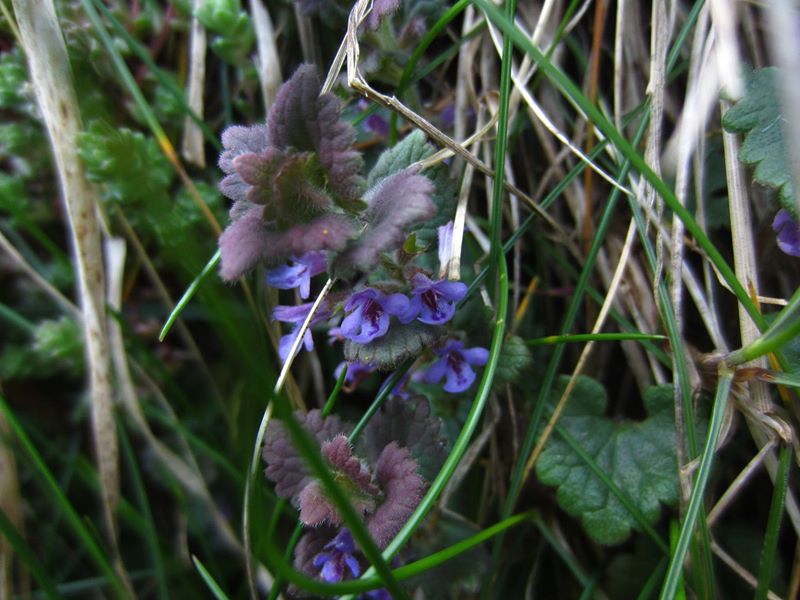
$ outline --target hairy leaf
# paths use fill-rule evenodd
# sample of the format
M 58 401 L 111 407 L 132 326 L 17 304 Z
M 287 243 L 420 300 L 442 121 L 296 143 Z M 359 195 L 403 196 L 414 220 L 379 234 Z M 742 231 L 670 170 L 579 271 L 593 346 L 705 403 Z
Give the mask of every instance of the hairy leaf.
M 371 29 L 376 30 L 379 26 L 382 19 L 389 14 L 397 10 L 399 4 L 399 0 L 374 0 L 372 8 L 365 21 L 366 26 Z
M 355 221 L 346 215 L 333 213 L 325 214 L 307 224 L 300 224 L 283 231 L 279 231 L 264 219 L 264 207 L 246 202 L 241 202 L 232 206 L 231 215 L 235 220 L 228 226 L 219 239 L 221 255 L 220 276 L 227 281 L 233 281 L 260 263 L 270 266 L 277 266 L 283 264 L 292 256 L 300 256 L 310 251 L 327 250 L 341 250 L 358 230 Z
M 440 433 L 441 425 L 440 419 L 431 415 L 430 405 L 426 397 L 417 394 L 407 400 L 398 396 L 394 396 L 384 403 L 368 424 L 364 431 L 363 441 L 366 458 L 372 463 L 376 461 L 383 449 L 393 441 L 409 449 L 418 464 L 420 474 L 428 481 L 433 479 L 446 458 L 445 441 Z
M 268 119 L 270 144 L 285 151 L 291 148 L 301 151 L 311 151 L 317 154 L 320 165 L 327 175 L 328 187 L 345 201 L 357 200 L 363 191 L 364 183 L 359 173 L 363 163 L 360 153 L 352 148 L 357 133 L 350 124 L 340 120 L 341 104 L 333 94 L 327 93 L 320 95 L 321 83 L 315 67 L 307 64 L 299 67 L 294 74 L 281 88 L 277 95 Z
M 338 483 L 343 485 L 350 501 L 359 514 L 370 513 L 374 511 L 378 489 L 371 483 L 372 475 L 359 458 L 353 455 L 347 437 L 341 434 L 322 444 L 322 453 L 335 472 Z M 323 486 L 315 480 L 306 485 L 299 494 L 300 508 L 300 518 L 303 523 L 310 526 L 316 526 L 325 522 L 339 526 L 343 521 L 334 503 L 328 499 Z
M 436 207 L 430 198 L 435 188 L 429 179 L 417 173 L 416 169 L 410 167 L 383 180 L 369 192 L 366 197 L 368 207 L 363 217 L 368 225 L 359 238 L 351 243 L 346 250 L 335 259 L 333 267 L 336 276 L 348 276 L 354 272 L 368 273 L 378 265 L 382 253 L 394 250 L 402 246 L 407 234 L 406 229 L 436 216 Z
M 349 362 L 356 361 L 374 366 L 380 370 L 390 370 L 398 365 L 407 358 L 417 356 L 426 348 L 432 346 L 441 334 L 441 328 L 424 324 L 417 321 L 413 321 L 406 325 L 395 323 L 391 325 L 387 334 L 367 344 L 361 344 L 347 340 L 344 345 L 344 351 L 345 359 Z
M 559 422 L 560 426 L 630 499 L 651 524 L 659 517 L 661 504 L 672 505 L 677 501 L 677 465 L 675 457 L 676 440 L 671 386 L 650 387 L 645 393 L 644 402 L 648 417 L 640 422 L 610 420 L 604 417 L 607 402 L 605 389 L 595 380 L 581 375 Z M 554 434 L 548 441 L 536 465 L 536 474 L 543 483 L 558 487 L 557 500 L 561 507 L 570 514 L 580 518 L 588 534 L 602 544 L 616 544 L 626 539 L 632 528 L 638 528 L 637 522 L 620 501 L 560 435 Z M 551 400 L 556 402 L 566 385 L 567 378 L 563 377 Z
M 394 536 L 402 527 L 419 504 L 426 483 L 417 472 L 418 467 L 408 448 L 401 447 L 395 442 L 391 442 L 382 452 L 375 465 L 375 477 L 384 495 L 384 500 L 369 519 L 367 525 L 374 540 L 381 549 L 385 548 Z
M 379 157 L 369 174 L 367 180 L 367 186 L 371 189 L 382 180 L 388 177 L 406 169 L 415 163 L 433 154 L 434 150 L 433 146 L 427 142 L 425 135 L 421 130 L 415 130 L 394 146 L 384 151 Z
M 771 67 L 756 70 L 746 73 L 746 94 L 723 117 L 723 125 L 728 131 L 745 134 L 745 139 L 740 149 L 739 158 L 745 164 L 755 166 L 753 177 L 755 181 L 778 190 L 781 204 L 794 213 L 794 193 L 789 159 L 784 130 L 784 118 L 777 87 L 777 79 L 782 75 L 779 69 Z
M 531 365 L 532 361 L 532 356 L 529 349 L 521 338 L 515 335 L 511 335 L 505 341 L 502 346 L 501 353 L 496 372 L 496 381 L 501 384 L 506 383 L 516 383 L 522 374 L 526 373 Z
M 299 503 L 299 495 L 303 488 L 313 479 L 305 461 L 292 444 L 290 436 L 284 425 L 280 421 L 272 420 L 267 428 L 265 435 L 262 456 L 267 465 L 265 472 L 267 477 L 275 483 L 275 493 L 280 497 L 290 499 L 296 507 Z M 309 434 L 315 437 L 320 445 L 342 433 L 348 434 L 352 427 L 335 416 L 322 417 L 321 411 L 315 409 L 304 415 L 299 410 L 294 415 Z
M 235 159 L 246 154 L 260 155 L 267 149 L 267 125 L 258 125 L 250 127 L 233 126 L 226 129 L 222 135 L 223 150 L 217 166 L 227 175 L 220 183 L 220 189 L 224 195 L 235 201 L 242 201 L 246 200 L 250 185 L 244 182 L 235 169 L 234 164 Z

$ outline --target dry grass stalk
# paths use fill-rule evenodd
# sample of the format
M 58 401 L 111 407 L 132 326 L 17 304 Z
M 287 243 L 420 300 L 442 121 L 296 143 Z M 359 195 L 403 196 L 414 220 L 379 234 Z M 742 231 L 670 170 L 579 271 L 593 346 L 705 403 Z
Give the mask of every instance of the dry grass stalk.
M 265 113 L 267 114 L 274 101 L 278 89 L 282 82 L 281 68 L 275 41 L 275 34 L 271 18 L 262 1 L 263 0 L 250 0 L 250 5 L 256 37 L 258 56 L 258 73 Z
M 77 271 L 90 379 L 92 430 L 101 485 L 103 510 L 116 569 L 130 592 L 131 588 L 120 557 L 117 539 L 116 512 L 119 501 L 118 445 L 113 414 L 109 343 L 106 328 L 104 276 L 100 229 L 96 213 L 99 197 L 95 188 L 87 182 L 75 143 L 81 128 L 80 116 L 65 45 L 52 1 L 34 2 L 12 0 L 30 70 L 31 79 L 50 140 L 66 209 Z
M 195 15 L 191 20 L 188 81 L 187 88 L 187 99 L 189 107 L 198 117 L 202 119 L 204 112 L 203 92 L 205 80 L 205 63 L 207 40 L 206 31 Z M 200 167 L 205 167 L 205 157 L 203 131 L 188 115 L 184 121 L 184 127 L 182 143 L 182 154 L 185 160 Z M 193 9 L 195 13 L 202 4 L 202 0 L 194 0 Z

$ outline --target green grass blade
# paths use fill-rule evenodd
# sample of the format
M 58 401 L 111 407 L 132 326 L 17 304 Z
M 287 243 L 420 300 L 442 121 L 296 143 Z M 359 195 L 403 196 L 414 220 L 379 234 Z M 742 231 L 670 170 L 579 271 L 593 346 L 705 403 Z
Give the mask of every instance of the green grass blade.
M 118 435 L 123 456 L 127 465 L 133 490 L 142 519 L 143 536 L 148 549 L 147 555 L 153 565 L 153 572 L 157 582 L 158 596 L 163 599 L 169 599 L 168 586 L 162 551 L 158 540 L 157 527 L 154 521 L 147 493 L 137 462 L 135 454 L 123 425 L 118 422 Z
M 181 312 L 188 304 L 196 293 L 200 285 L 207 276 L 218 264 L 221 258 L 221 254 L 218 249 L 205 266 L 188 287 L 181 298 L 177 303 L 165 323 L 159 335 L 159 341 L 163 341 Z
M 208 126 L 191 108 L 187 102 L 184 90 L 177 85 L 172 78 L 168 77 L 152 58 L 151 52 L 130 34 L 129 32 L 107 7 L 99 0 L 93 0 L 95 6 L 110 23 L 117 35 L 121 37 L 134 53 L 149 69 L 158 80 L 172 95 L 177 101 L 183 111 L 202 131 L 206 140 L 212 143 L 218 152 L 222 152 L 222 146 L 218 137 L 212 132 Z
M 684 224 L 688 232 L 692 235 L 714 265 L 739 301 L 762 331 L 766 325 L 762 316 L 728 263 L 685 207 L 679 202 L 674 193 L 667 185 L 651 168 L 644 159 L 607 118 L 558 67 L 553 64 L 507 16 L 486 0 L 471 0 L 485 12 L 492 22 L 522 50 L 528 54 L 563 94 L 573 101 L 588 118 L 610 141 L 656 191 L 675 214 Z
M 30 461 L 30 465 L 41 479 L 51 498 L 53 504 L 64 517 L 78 539 L 119 597 L 127 597 L 127 592 L 107 558 L 107 553 L 102 549 L 86 527 L 84 522 L 63 492 L 61 487 L 52 474 L 4 398 L 0 393 L 0 409 L 6 418 L 15 437 L 22 447 Z
M 206 585 L 217 600 L 229 600 L 229 598 L 208 571 L 200 560 L 194 555 L 192 555 L 192 560 L 195 567 Z
M 660 600 L 671 600 L 675 597 L 683 570 L 683 565 L 690 542 L 702 507 L 704 494 L 709 478 L 719 437 L 721 433 L 725 410 L 727 404 L 732 382 L 732 372 L 721 372 L 717 386 L 716 394 L 708 434 L 690 499 L 682 525 L 679 537 L 671 557 L 670 563 L 660 596 Z
M 758 573 L 758 583 L 755 595 L 755 600 L 766 600 L 773 574 L 775 558 L 779 539 L 780 529 L 788 483 L 793 453 L 792 445 L 786 445 L 781 449 L 778 470 L 775 478 L 773 493 Z
M 40 585 L 45 596 L 51 599 L 57 599 L 61 597 L 55 585 L 46 570 L 33 551 L 8 518 L 2 508 L 0 508 L 0 531 L 5 539 L 9 542 L 15 553 L 25 565 L 28 570 Z
M 655 334 L 631 333 L 598 333 L 596 334 L 574 334 L 556 335 L 526 340 L 525 343 L 530 346 L 555 345 L 570 343 L 577 343 L 593 341 L 599 342 L 610 341 L 622 341 L 667 340 L 666 336 Z
M 327 495 L 334 503 L 357 544 L 366 558 L 374 568 L 393 598 L 403 599 L 408 597 L 395 578 L 371 536 L 365 524 L 334 477 L 321 455 L 317 446 L 293 415 L 285 398 L 280 396 L 274 399 L 274 408 L 276 416 L 280 418 L 288 431 L 295 447 L 324 487 Z

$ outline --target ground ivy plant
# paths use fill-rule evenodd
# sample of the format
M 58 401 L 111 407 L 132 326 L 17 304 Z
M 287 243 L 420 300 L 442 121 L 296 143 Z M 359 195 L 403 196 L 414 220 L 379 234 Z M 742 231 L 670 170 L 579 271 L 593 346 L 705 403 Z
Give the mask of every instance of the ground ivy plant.
M 477 369 L 486 363 L 489 351 L 470 342 L 466 333 L 451 324 L 459 303 L 466 297 L 467 285 L 440 277 L 451 257 L 453 189 L 443 169 L 422 170 L 419 162 L 434 152 L 420 132 L 413 133 L 378 158 L 370 172 L 364 175 L 362 155 L 354 148 L 355 129 L 341 117 L 341 101 L 331 93 L 320 94 L 321 82 L 315 67 L 303 64 L 281 88 L 264 124 L 231 127 L 222 133 L 221 192 L 233 201 L 228 225 L 219 240 L 221 277 L 230 283 L 253 271 L 278 290 L 297 290 L 300 304 L 274 306 L 271 318 L 292 327 L 279 342 L 279 357 L 285 362 L 314 303 L 310 301 L 314 277 L 325 274 L 336 281 L 336 288 L 320 303 L 300 346 L 313 351 L 313 329 L 324 326 L 332 343 L 341 342 L 347 367 L 346 384 L 352 389 L 370 372 L 391 370 L 409 358 L 420 358 L 419 365 L 393 389 L 394 396 L 368 424 L 356 449 L 347 437 L 352 428 L 335 416 L 323 417 L 317 409 L 297 418 L 320 445 L 320 452 L 343 486 L 379 548 L 384 548 L 413 512 L 444 458 L 439 421 L 431 416 L 428 400 L 405 389 L 409 380 L 442 385 L 444 393 L 461 393 L 473 386 Z M 295 565 L 303 572 L 331 582 L 358 576 L 367 564 L 321 483 L 314 478 L 278 421 L 267 429 L 263 451 L 267 477 L 275 483 L 275 493 L 299 508 L 299 519 L 308 529 L 295 550 Z

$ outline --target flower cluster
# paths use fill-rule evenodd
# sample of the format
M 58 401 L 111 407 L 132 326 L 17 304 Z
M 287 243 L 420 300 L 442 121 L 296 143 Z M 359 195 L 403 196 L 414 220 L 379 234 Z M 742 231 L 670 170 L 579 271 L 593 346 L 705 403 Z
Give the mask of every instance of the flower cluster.
M 324 301 L 314 315 L 309 327 L 327 322 L 336 338 L 344 342 L 344 355 L 349 364 L 347 383 L 350 389 L 373 370 L 389 370 L 404 360 L 433 348 L 437 357 L 423 378 L 431 383 L 446 380 L 444 389 L 449 392 L 466 391 L 476 378 L 472 367 L 485 364 L 485 349 L 464 349 L 463 344 L 446 336 L 446 328 L 467 292 L 465 283 L 447 280 L 454 229 L 446 214 L 453 195 L 439 174 L 423 175 L 418 163 L 433 151 L 422 134 L 414 134 L 381 155 L 366 179 L 360 175 L 363 159 L 353 147 L 355 130 L 340 118 L 342 105 L 332 93 L 320 94 L 320 80 L 313 66 L 304 65 L 280 88 L 265 125 L 228 128 L 222 135 L 224 150 L 218 163 L 225 175 L 220 184 L 221 191 L 233 201 L 230 223 L 220 238 L 221 276 L 230 282 L 261 264 L 267 267 L 266 284 L 281 290 L 297 290 L 301 301 L 310 298 L 313 278 L 324 273 L 338 280 L 340 289 Z M 311 310 L 312 302 L 294 306 L 278 305 L 272 310 L 272 319 L 292 326 L 279 342 L 279 356 L 285 363 Z M 311 331 L 305 331 L 299 347 L 309 350 L 315 348 Z M 432 264 L 438 259 L 438 278 Z
M 351 426 L 334 416 L 323 417 L 318 409 L 296 416 L 307 433 L 318 441 L 322 455 L 353 506 L 364 521 L 371 536 L 380 548 L 385 548 L 416 508 L 426 486 L 422 473 L 438 469 L 444 457 L 444 443 L 439 434 L 440 422 L 431 417 L 426 398 L 419 396 L 408 399 L 392 398 L 367 425 L 356 453 L 348 438 Z M 311 528 L 298 543 L 294 564 L 308 574 L 334 583 L 361 574 L 363 558 L 335 505 L 328 497 L 324 486 L 315 477 L 293 444 L 283 423 L 272 421 L 267 429 L 262 454 L 267 467 L 265 473 L 275 484 L 275 493 L 280 497 L 289 499 L 299 510 L 301 523 Z

